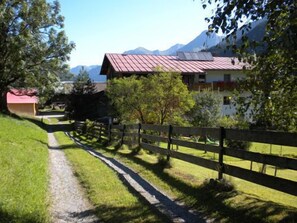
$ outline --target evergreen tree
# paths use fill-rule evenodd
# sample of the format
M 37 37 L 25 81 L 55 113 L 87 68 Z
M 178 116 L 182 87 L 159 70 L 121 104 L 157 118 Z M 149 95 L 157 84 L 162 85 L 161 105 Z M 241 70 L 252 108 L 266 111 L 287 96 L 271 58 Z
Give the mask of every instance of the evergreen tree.
M 92 95 L 96 93 L 96 87 L 89 77 L 89 75 L 87 71 L 86 71 L 83 66 L 80 71 L 73 84 L 73 87 L 70 95 L 68 104 L 66 110 L 70 112 L 72 114 L 72 118 L 77 119 L 81 119 L 83 120 L 94 113 L 92 106 L 93 102 L 92 101 Z
M 90 78 L 88 72 L 84 69 L 86 68 L 82 67 L 78 75 L 75 79 L 73 86 L 73 88 L 71 94 L 76 95 L 83 95 L 94 94 L 96 90 L 95 87 L 95 85 Z

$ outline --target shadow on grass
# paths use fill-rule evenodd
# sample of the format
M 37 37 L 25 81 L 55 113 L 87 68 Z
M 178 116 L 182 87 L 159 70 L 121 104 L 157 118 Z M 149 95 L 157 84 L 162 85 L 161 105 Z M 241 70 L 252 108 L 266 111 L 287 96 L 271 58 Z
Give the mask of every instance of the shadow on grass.
M 41 223 L 46 222 L 46 219 L 44 219 L 37 213 L 26 214 L 18 215 L 15 213 L 8 213 L 8 212 L 4 210 L 0 207 L 0 223 L 16 222 L 21 223 Z
M 199 186 L 199 187 L 190 185 L 185 182 L 166 173 L 160 165 L 149 163 L 135 156 L 135 153 L 125 154 L 120 152 L 119 148 L 114 149 L 108 148 L 101 141 L 101 143 L 89 141 L 82 136 L 77 136 L 77 139 L 83 141 L 85 145 L 116 155 L 116 154 L 131 161 L 143 167 L 144 169 L 149 170 L 161 181 L 169 185 L 176 190 L 181 192 L 183 195 L 179 197 L 179 201 L 186 203 L 190 208 L 194 208 L 207 218 L 214 218 L 217 223 L 217 221 L 238 222 L 296 222 L 297 218 L 297 214 L 296 209 L 283 206 L 272 202 L 264 201 L 258 198 L 246 195 L 236 191 L 222 191 L 217 188 L 213 188 L 206 184 Z M 231 204 L 235 202 L 239 204 L 238 205 Z M 242 201 L 238 203 L 238 199 Z
M 151 213 L 150 209 L 145 209 L 141 206 L 140 205 L 136 205 L 128 207 L 122 207 L 107 205 L 101 205 L 96 207 L 96 212 L 98 216 L 101 216 L 101 219 L 105 222 L 148 222 L 146 223 L 152 222 L 152 223 L 157 221 L 153 218 L 149 218 L 151 214 Z M 160 222 L 168 223 L 171 221 L 169 221 L 165 218 L 164 218 Z
M 57 132 L 62 131 L 62 132 L 64 131 L 68 132 L 73 130 L 74 128 L 72 123 L 66 124 L 49 124 L 45 123 L 42 121 L 36 119 L 30 118 L 23 118 L 21 119 L 27 120 L 41 128 L 49 133 Z
M 36 118 L 25 117 L 19 116 L 13 113 L 10 114 L 6 116 L 8 116 L 15 119 L 20 120 L 26 120 L 36 125 L 42 129 L 50 133 L 61 131 L 67 131 L 65 132 L 73 131 L 74 128 L 73 123 L 65 124 L 48 124 L 43 121 L 43 118 L 40 120 Z M 63 117 L 59 118 L 57 119 L 63 119 Z

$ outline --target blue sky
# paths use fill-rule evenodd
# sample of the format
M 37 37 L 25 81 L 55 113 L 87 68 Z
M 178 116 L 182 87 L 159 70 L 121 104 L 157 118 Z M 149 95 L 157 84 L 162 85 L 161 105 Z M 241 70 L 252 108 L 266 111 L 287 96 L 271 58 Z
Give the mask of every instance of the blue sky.
M 206 10 L 202 9 L 201 0 L 103 0 L 59 0 L 61 7 L 61 13 L 65 18 L 65 30 L 69 40 L 76 43 L 76 49 L 71 53 L 70 67 L 81 65 L 101 65 L 105 53 L 123 53 L 124 51 L 134 49 L 141 46 L 151 50 L 159 49 L 164 50 L 177 43 L 186 44 L 207 28 L 207 24 L 203 18 L 211 16 L 211 9 Z

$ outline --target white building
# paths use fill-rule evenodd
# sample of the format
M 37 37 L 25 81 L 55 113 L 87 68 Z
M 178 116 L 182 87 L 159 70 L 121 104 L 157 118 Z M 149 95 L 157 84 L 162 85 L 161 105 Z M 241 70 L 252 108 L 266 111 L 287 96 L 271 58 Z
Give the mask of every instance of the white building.
M 180 52 L 175 56 L 143 55 L 109 54 L 111 53 L 106 54 L 103 61 L 100 75 L 107 75 L 107 80 L 114 78 L 136 75 L 141 75 L 145 76 L 149 74 L 156 73 L 156 68 L 160 67 L 165 71 L 176 71 L 181 73 L 183 81 L 187 85 L 190 90 L 201 91 L 199 90 L 209 89 L 214 91 L 221 95 L 222 101 L 222 115 L 231 115 L 235 113 L 235 109 L 232 103 L 232 91 L 236 86 L 236 81 L 239 79 L 245 78 L 245 74 L 243 72 L 243 66 L 237 59 L 229 57 L 214 57 L 208 52 Z

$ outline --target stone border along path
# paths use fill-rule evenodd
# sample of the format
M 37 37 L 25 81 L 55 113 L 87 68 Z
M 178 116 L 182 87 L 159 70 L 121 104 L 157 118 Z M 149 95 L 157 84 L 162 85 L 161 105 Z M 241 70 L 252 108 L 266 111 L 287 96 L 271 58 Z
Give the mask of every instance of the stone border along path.
M 113 158 L 109 158 L 87 146 L 81 143 L 70 135 L 69 133 L 65 132 L 65 134 L 69 137 L 78 145 L 84 149 L 89 153 L 107 164 L 111 168 L 118 173 L 120 178 L 123 182 L 134 190 L 138 193 L 145 199 L 154 207 L 163 214 L 167 216 L 173 222 L 179 223 L 183 222 L 196 223 L 209 223 L 214 221 L 212 220 L 203 218 L 193 211 L 189 210 L 181 204 L 179 204 L 159 190 L 151 184 L 145 180 L 135 172 L 117 160 Z
M 50 214 L 51 212 L 51 222 L 56 223 L 71 223 L 75 222 L 84 223 L 92 223 L 99 222 L 97 218 L 94 213 L 94 209 L 86 198 L 83 192 L 83 189 L 74 175 L 70 165 L 67 160 L 63 150 L 59 149 L 59 146 L 54 134 L 49 131 L 48 134 L 49 160 L 49 171 L 50 177 L 49 188 L 51 195 L 50 200 L 51 198 Z

